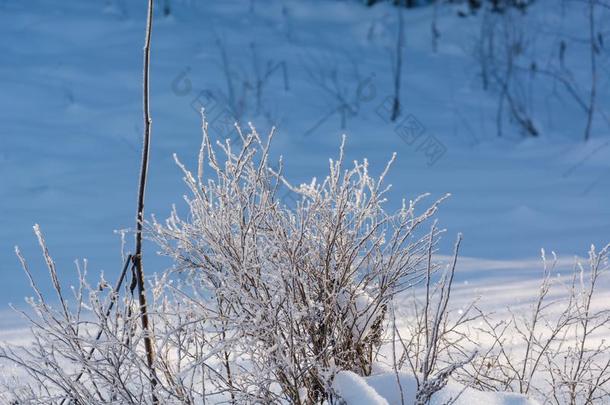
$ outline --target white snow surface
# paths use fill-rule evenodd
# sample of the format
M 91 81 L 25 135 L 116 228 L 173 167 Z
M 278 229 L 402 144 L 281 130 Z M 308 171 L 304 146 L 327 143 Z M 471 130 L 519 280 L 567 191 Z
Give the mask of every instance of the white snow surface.
M 234 77 L 253 79 L 253 48 L 260 68 L 277 67 L 265 86 L 258 115 L 252 90 L 241 123 L 252 122 L 263 135 L 276 125 L 274 156 L 283 155 L 286 175 L 296 184 L 325 176 L 328 158 L 336 156 L 342 133 L 347 134 L 346 160 L 367 158 L 379 173 L 394 151 L 399 157 L 386 180 L 393 185 L 388 209 L 398 208 L 401 199 L 429 192 L 436 199 L 449 192 L 453 196 L 442 205 L 438 220 L 448 231 L 444 247 L 448 253 L 455 233 L 464 233 L 462 256 L 488 260 L 533 261 L 542 247 L 566 257 L 586 254 L 590 244 L 607 244 L 610 233 L 610 131 L 600 113 L 593 122 L 591 142 L 583 143 L 584 113 L 564 89 L 540 79 L 531 90 L 531 103 L 542 136 L 525 139 L 514 125 L 506 122 L 502 139 L 496 136 L 497 95 L 482 89 L 478 66 L 472 55 L 480 17 L 460 18 L 455 7 L 440 8 L 437 24 L 441 34 L 437 53 L 432 50 L 430 34 L 431 7 L 405 12 L 405 36 L 402 119 L 413 118 L 426 130 L 420 140 L 433 135 L 447 151 L 432 165 L 421 147 L 400 137 L 400 125 L 390 123 L 378 114 L 386 97 L 392 94 L 390 56 L 396 11 L 388 3 L 369 8 L 348 2 L 321 0 L 286 0 L 206 2 L 175 0 L 170 18 L 158 13 L 153 34 L 151 83 L 153 136 L 146 212 L 164 218 L 186 190 L 172 158 L 173 151 L 192 168 L 201 141 L 199 107 L 208 107 L 213 137 L 226 138 L 216 117 L 225 105 L 219 96 L 216 107 L 205 101 L 207 91 L 227 94 L 218 41 L 224 44 Z M 121 266 L 119 238 L 112 231 L 133 227 L 142 125 L 141 100 L 141 70 L 145 7 L 140 3 L 122 0 L 94 1 L 68 0 L 2 0 L 0 10 L 0 132 L 0 303 L 19 302 L 31 291 L 12 249 L 18 244 L 41 278 L 42 264 L 31 226 L 39 222 L 64 280 L 75 282 L 74 259 L 88 257 L 92 274 L 102 271 L 113 281 Z M 579 2 L 564 2 L 565 12 L 551 0 L 534 3 L 526 16 L 528 50 L 540 65 L 555 58 L 559 32 L 579 39 L 586 24 L 586 8 Z M 345 87 L 352 111 L 343 130 L 335 99 L 312 80 L 308 72 L 336 68 L 341 87 Z M 588 46 L 570 45 L 565 61 L 576 78 L 583 77 L 580 92 L 587 90 Z M 599 75 L 598 112 L 610 107 L 609 75 Z M 153 245 L 147 245 L 146 273 L 163 270 L 168 263 L 154 256 Z M 484 269 L 469 278 L 506 276 L 509 270 Z M 610 10 L 599 8 L 600 27 L 609 18 Z M 538 276 L 538 262 L 523 272 Z M 607 66 L 608 52 L 600 54 L 600 66 Z
M 297 184 L 325 176 L 328 158 L 336 156 L 342 133 L 347 135 L 346 160 L 367 158 L 379 173 L 395 150 L 399 156 L 386 181 L 393 184 L 389 208 L 398 208 L 401 198 L 411 199 L 426 192 L 436 199 L 449 192 L 453 196 L 442 205 L 438 222 L 449 230 L 441 251 L 449 254 L 453 235 L 460 231 L 465 235 L 453 294 L 457 307 L 480 295 L 483 308 L 526 305 L 532 298 L 541 275 L 540 248 L 560 253 L 556 275 L 570 273 L 574 255 L 585 255 L 591 243 L 601 246 L 610 241 L 610 129 L 599 113 L 594 120 L 590 142 L 583 143 L 584 113 L 564 90 L 541 80 L 531 88 L 530 104 L 542 134 L 537 138 L 524 138 L 516 127 L 506 123 L 502 139 L 496 136 L 497 95 L 483 90 L 472 53 L 480 17 L 459 18 L 454 7 L 441 8 L 437 21 L 441 35 L 437 52 L 432 51 L 430 33 L 431 7 L 406 12 L 402 120 L 412 116 L 425 130 L 423 139 L 433 136 L 446 150 L 433 165 L 419 147 L 400 136 L 400 125 L 387 122 L 378 112 L 392 91 L 389 51 L 393 42 L 394 9 L 386 4 L 367 9 L 346 1 L 313 0 L 217 1 L 175 0 L 172 17 L 158 16 L 153 34 L 151 81 L 153 138 L 146 212 L 164 218 L 186 190 L 171 155 L 175 151 L 188 166 L 194 164 L 201 139 L 199 110 L 207 92 L 227 93 L 217 40 L 223 42 L 235 77 L 253 77 L 253 48 L 261 65 L 285 66 L 287 83 L 278 67 L 264 89 L 261 110 L 257 114 L 252 91 L 241 124 L 251 121 L 262 134 L 277 126 L 274 157 L 284 156 L 286 176 Z M 75 282 L 73 259 L 87 257 L 93 279 L 103 270 L 106 280 L 114 280 L 121 266 L 119 237 L 112 231 L 133 226 L 142 125 L 141 102 L 141 69 L 145 14 L 144 3 L 121 0 L 95 1 L 69 0 L 0 0 L 0 197 L 0 341 L 21 342 L 24 337 L 23 323 L 7 308 L 10 301 L 24 308 L 23 296 L 32 294 L 14 253 L 13 245 L 20 245 L 44 291 L 47 279 L 31 226 L 39 222 L 66 285 Z M 584 2 L 564 2 L 566 13 L 552 1 L 538 1 L 529 9 L 526 21 L 529 50 L 541 66 L 555 57 L 560 33 L 582 38 L 586 17 Z M 337 376 L 336 387 L 353 404 L 400 403 L 393 373 L 384 373 L 364 379 L 344 371 Z M 346 127 L 342 129 L 336 103 L 306 72 L 335 67 L 352 103 Z M 456 404 L 535 404 L 521 397 L 465 390 Z M 587 91 L 588 47 L 571 45 L 565 61 Z M 144 263 L 148 275 L 166 269 L 168 262 L 153 255 L 154 246 L 148 243 Z M 607 111 L 610 106 L 609 75 L 602 73 L 599 79 L 598 110 Z M 461 391 L 460 386 L 452 382 L 433 400 L 440 404 Z M 413 395 L 413 377 L 400 374 L 407 395 Z M 213 118 L 223 110 L 223 101 L 217 96 L 217 110 L 205 103 Z M 600 25 L 608 21 L 610 10 L 599 8 Z M 597 305 L 609 299 L 607 279 Z M 217 120 L 211 135 L 225 139 Z M 600 56 L 600 66 L 610 66 L 606 49 Z
M 346 401 L 347 405 L 384 405 L 401 404 L 403 400 L 405 404 L 413 404 L 415 400 L 416 388 L 416 380 L 412 374 L 400 373 L 386 372 L 363 378 L 350 371 L 343 371 L 337 374 L 333 382 L 333 388 Z M 467 387 L 450 380 L 445 388 L 433 395 L 429 405 L 440 405 L 450 403 L 457 405 L 538 405 L 538 402 L 522 395 L 509 393 L 483 392 Z M 397 377 L 401 381 L 398 385 Z

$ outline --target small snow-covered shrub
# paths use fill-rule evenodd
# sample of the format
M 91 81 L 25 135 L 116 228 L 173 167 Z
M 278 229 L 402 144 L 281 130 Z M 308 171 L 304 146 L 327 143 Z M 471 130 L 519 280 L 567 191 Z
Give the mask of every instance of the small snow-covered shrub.
M 197 293 L 195 312 L 207 323 L 210 348 L 216 347 L 228 391 L 238 400 L 269 400 L 281 396 L 295 403 L 314 403 L 328 397 L 332 377 L 337 370 L 349 370 L 361 375 L 370 375 L 374 354 L 380 347 L 388 305 L 395 295 L 423 278 L 427 265 L 430 237 L 419 228 L 435 213 L 439 200 L 419 215 L 415 210 L 415 202 L 406 203 L 394 214 L 384 208 L 387 187 L 382 183 L 390 163 L 378 178 L 370 176 L 367 160 L 345 169 L 343 146 L 338 160 L 330 162 L 330 174 L 321 182 L 292 186 L 283 177 L 281 171 L 271 169 L 269 150 L 272 135 L 265 142 L 252 127 L 250 135 L 242 135 L 241 149 L 233 150 L 230 143 L 220 144 L 221 158 L 210 141 L 204 124 L 204 140 L 200 153 L 197 173 L 193 174 L 181 165 L 190 194 L 186 199 L 189 214 L 183 218 L 175 208 L 168 221 L 152 223 L 153 238 L 175 262 L 174 271 L 185 275 L 189 284 Z M 278 188 L 288 187 L 297 197 L 297 208 L 290 208 L 278 198 Z
M 528 311 L 509 309 L 509 318 L 500 320 L 493 314 L 481 313 L 479 325 L 470 329 L 470 335 L 478 342 L 487 342 L 473 361 L 457 373 L 457 377 L 464 383 L 486 391 L 508 391 L 529 395 L 539 400 L 541 404 L 606 404 L 610 402 L 610 345 L 607 340 L 610 329 L 610 315 L 602 287 L 610 269 L 610 244 L 597 251 L 592 245 L 587 264 L 576 263 L 574 273 L 565 281 L 553 274 L 557 259 L 547 260 L 543 252 L 544 269 L 543 278 L 537 294 Z

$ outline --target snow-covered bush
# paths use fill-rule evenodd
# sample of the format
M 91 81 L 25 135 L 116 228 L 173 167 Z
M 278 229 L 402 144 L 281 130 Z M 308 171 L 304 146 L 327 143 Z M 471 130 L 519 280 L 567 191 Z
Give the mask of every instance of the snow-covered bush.
M 145 354 L 137 350 L 144 336 L 138 330 L 138 311 L 137 302 L 132 293 L 119 298 L 120 291 L 112 287 L 102 278 L 97 286 L 87 283 L 87 262 L 76 263 L 80 284 L 69 293 L 62 288 L 57 269 L 39 227 L 35 226 L 35 232 L 38 238 L 56 297 L 44 297 L 28 264 L 18 249 L 16 251 L 35 295 L 27 299 L 32 311 L 22 312 L 29 322 L 31 334 L 25 336 L 20 345 L 0 345 L 0 359 L 9 361 L 11 367 L 3 367 L 0 394 L 1 403 L 18 404 L 88 404 L 111 403 L 140 403 L 150 390 Z M 120 281 L 124 279 L 131 257 L 126 261 Z
M 427 232 L 421 226 L 435 213 L 440 200 L 418 214 L 414 202 L 404 203 L 396 213 L 388 213 L 384 207 L 387 188 L 382 182 L 391 162 L 377 179 L 370 175 L 367 161 L 344 168 L 343 146 L 338 160 L 330 163 L 330 175 L 320 183 L 315 181 L 296 187 L 290 185 L 269 161 L 270 137 L 265 141 L 253 130 L 242 137 L 240 150 L 233 150 L 230 143 L 211 145 L 205 125 L 197 172 L 193 174 L 180 164 L 190 191 L 187 214 L 183 219 L 176 208 L 167 222 L 149 222 L 148 233 L 176 263 L 172 269 L 150 283 L 152 292 L 149 303 L 155 358 L 152 376 L 141 343 L 145 335 L 138 326 L 139 309 L 133 286 L 121 288 L 121 282 L 128 277 L 129 256 L 119 283 L 113 288 L 104 280 L 92 287 L 86 280 L 84 268 L 73 296 L 62 289 L 57 270 L 38 227 L 36 230 L 59 303 L 58 311 L 39 290 L 25 260 L 19 255 L 36 294 L 30 301 L 33 340 L 21 347 L 8 346 L 0 348 L 0 359 L 8 360 L 28 378 L 8 381 L 0 395 L 9 403 L 193 403 L 201 399 L 230 401 L 236 403 L 314 403 L 339 400 L 333 395 L 332 380 L 337 371 L 346 370 L 369 376 L 376 353 L 380 349 L 389 306 L 396 295 L 429 275 L 437 228 Z M 296 209 L 288 206 L 278 198 L 279 187 L 287 187 L 298 196 Z
M 407 203 L 396 213 L 388 213 L 384 207 L 386 190 L 383 180 L 390 163 L 378 178 L 371 177 L 366 160 L 345 170 L 343 148 L 337 161 L 330 161 L 330 174 L 325 180 L 293 187 L 283 177 L 281 171 L 274 171 L 269 161 L 270 136 L 265 142 L 252 127 L 250 135 L 242 135 L 242 148 L 234 152 L 230 143 L 220 144 L 221 158 L 210 143 L 205 126 L 197 173 L 193 174 L 181 165 L 191 194 L 186 199 L 189 211 L 184 220 L 175 209 L 168 221 L 152 223 L 153 238 L 175 262 L 175 272 L 182 273 L 197 292 L 197 316 L 206 321 L 210 340 L 219 344 L 218 357 L 231 395 L 240 400 L 269 400 L 279 394 L 294 403 L 311 403 L 327 398 L 332 377 L 337 370 L 350 370 L 362 375 L 370 375 L 374 354 L 380 346 L 388 305 L 395 295 L 423 278 L 427 267 L 429 236 L 419 228 L 435 213 L 439 200 L 419 215 L 415 210 L 415 202 Z M 287 207 L 278 197 L 279 186 L 286 186 L 299 197 L 296 208 Z
M 510 309 L 509 319 L 499 319 L 493 314 L 481 314 L 479 325 L 471 329 L 470 334 L 478 342 L 487 342 L 473 362 L 458 372 L 459 379 L 464 383 L 486 391 L 509 391 L 529 395 L 539 399 L 542 404 L 607 404 L 610 400 L 610 344 L 606 341 L 610 330 L 610 313 L 605 305 L 599 306 L 605 300 L 600 296 L 603 277 L 607 277 L 610 266 L 610 244 L 598 251 L 592 246 L 590 250 L 587 265 L 576 264 L 574 272 L 567 283 L 553 273 L 556 263 L 556 258 L 550 261 L 546 259 L 543 251 L 544 273 L 538 292 L 528 312 Z

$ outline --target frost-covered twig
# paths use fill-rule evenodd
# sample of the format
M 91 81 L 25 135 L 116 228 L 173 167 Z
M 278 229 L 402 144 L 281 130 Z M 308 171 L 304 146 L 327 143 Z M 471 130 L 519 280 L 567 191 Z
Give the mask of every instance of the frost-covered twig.
M 140 176 L 139 181 L 136 218 L 135 249 L 133 257 L 134 276 L 137 283 L 138 292 L 139 310 L 142 328 L 144 332 L 144 342 L 147 359 L 147 365 L 150 371 L 151 395 L 153 404 L 158 403 L 155 391 L 157 383 L 157 378 L 154 366 L 155 358 L 153 343 L 153 332 L 149 320 L 142 259 L 142 246 L 145 196 L 150 150 L 151 125 L 149 88 L 150 84 L 150 52 L 153 18 L 154 0 L 148 0 L 147 19 L 145 41 L 143 53 L 144 60 L 143 71 L 143 98 L 144 130 Z

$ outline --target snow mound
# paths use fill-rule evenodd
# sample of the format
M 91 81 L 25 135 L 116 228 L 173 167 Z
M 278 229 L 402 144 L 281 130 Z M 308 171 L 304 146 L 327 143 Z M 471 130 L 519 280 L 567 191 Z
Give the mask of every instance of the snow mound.
M 342 371 L 336 375 L 333 384 L 333 388 L 337 394 L 339 394 L 347 404 L 389 405 L 388 401 L 378 394 L 378 393 L 373 387 L 369 385 L 365 379 L 350 371 Z
M 374 405 L 401 404 L 401 394 L 395 373 L 383 373 L 364 378 L 349 371 L 342 371 L 337 374 L 333 382 L 333 388 L 345 401 L 347 405 Z M 464 386 L 456 382 L 450 381 L 445 388 L 435 394 L 432 398 L 430 405 L 440 405 L 450 403 L 457 405 L 540 405 L 537 401 L 530 399 L 525 396 L 511 393 L 485 392 Z M 413 375 L 399 372 L 400 385 L 402 389 L 404 404 L 410 405 L 415 403 L 416 381 Z

